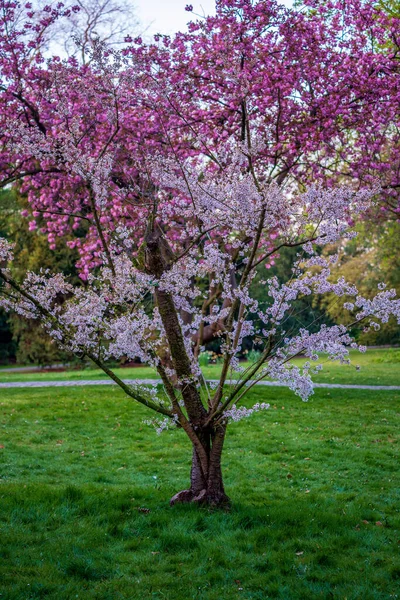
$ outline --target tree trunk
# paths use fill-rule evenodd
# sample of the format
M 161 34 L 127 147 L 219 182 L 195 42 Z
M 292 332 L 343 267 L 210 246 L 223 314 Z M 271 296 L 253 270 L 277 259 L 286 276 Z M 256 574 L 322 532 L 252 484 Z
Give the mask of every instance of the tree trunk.
M 171 499 L 171 504 L 182 502 L 191 502 L 216 506 L 227 505 L 229 500 L 224 491 L 221 469 L 221 457 L 226 428 L 226 424 L 206 425 L 208 414 L 199 393 L 197 378 L 193 373 L 173 296 L 168 292 L 157 286 L 155 290 L 155 297 L 160 315 L 165 331 L 172 363 L 180 389 L 187 414 L 187 427 L 183 426 L 193 445 L 193 451 L 190 488 L 180 492 Z M 153 219 L 149 225 L 145 238 L 146 243 L 145 252 L 145 267 L 147 272 L 158 278 L 170 269 L 173 263 L 174 255 L 160 227 L 155 224 Z M 172 390 L 171 401 L 176 401 Z
M 191 484 L 189 489 L 183 490 L 174 495 L 170 502 L 171 506 L 177 503 L 193 503 L 214 506 L 228 506 L 230 502 L 228 497 L 225 493 L 224 489 L 221 466 L 221 457 L 225 434 L 226 426 L 219 425 L 217 429 L 208 428 L 204 431 L 197 433 L 208 459 L 208 466 L 207 473 L 203 470 L 196 450 L 193 448 L 191 472 L 190 478 Z

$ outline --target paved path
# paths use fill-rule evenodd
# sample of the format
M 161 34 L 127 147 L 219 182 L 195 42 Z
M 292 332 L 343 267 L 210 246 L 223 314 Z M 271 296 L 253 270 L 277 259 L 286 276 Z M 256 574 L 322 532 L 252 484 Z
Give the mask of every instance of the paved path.
M 117 385 L 111 380 L 63 380 L 59 381 L 43 381 L 21 382 L 16 382 L 0 383 L 0 388 L 40 388 L 63 387 L 85 386 L 102 385 Z M 400 391 L 400 386 L 353 385 L 351 384 L 341 384 L 315 383 L 314 388 L 332 388 L 362 390 L 385 391 L 393 390 Z M 127 379 L 123 381 L 128 384 L 151 385 L 160 384 L 162 380 L 154 379 L 133 380 Z M 284 383 L 269 381 L 260 381 L 256 385 L 276 387 L 287 387 Z M 208 380 L 209 383 L 217 383 L 217 380 Z
M 33 365 L 20 367 L 0 367 L 0 373 L 18 373 L 41 372 L 45 372 L 53 370 L 66 370 L 69 365 L 60 363 L 61 364 L 56 364 L 45 366 L 37 366 Z

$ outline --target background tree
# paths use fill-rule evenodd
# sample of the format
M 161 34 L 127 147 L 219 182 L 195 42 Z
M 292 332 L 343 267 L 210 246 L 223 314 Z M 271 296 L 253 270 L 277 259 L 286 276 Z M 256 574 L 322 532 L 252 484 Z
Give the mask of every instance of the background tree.
M 340 248 L 334 247 L 329 248 L 331 253 L 339 251 L 339 261 L 333 272 L 334 277 L 342 276 L 356 285 L 359 290 L 367 297 L 372 297 L 379 282 L 384 281 L 399 294 L 400 290 L 400 222 L 390 220 L 389 221 L 367 222 L 361 223 L 357 226 L 358 236 Z M 366 328 L 357 332 L 357 338 L 359 342 L 368 345 L 382 345 L 387 344 L 400 345 L 400 331 L 395 320 L 391 319 L 380 327 Z M 327 294 L 318 304 L 315 308 L 328 316 L 334 321 L 343 316 L 343 301 L 331 294 Z M 347 317 L 349 323 L 352 318 L 350 313 Z
M 83 63 L 87 62 L 90 58 L 89 50 L 93 47 L 94 42 L 102 42 L 110 46 L 117 46 L 123 43 L 127 35 L 138 35 L 143 31 L 136 16 L 134 3 L 127 0 L 77 0 L 73 2 L 64 2 L 62 7 L 59 3 L 42 0 L 35 0 L 17 7 L 14 12 L 12 27 L 21 28 L 28 25 L 26 32 L 28 36 L 32 25 L 34 43 L 30 46 L 31 54 L 41 53 L 47 56 L 58 55 L 65 57 L 74 57 Z M 58 14 L 63 14 L 63 19 L 56 18 Z
M 91 59 L 89 52 L 95 41 L 100 41 L 110 46 L 117 46 L 124 43 L 124 39 L 128 34 L 132 36 L 138 35 L 141 31 L 139 22 L 135 13 L 135 4 L 127 0 L 77 0 L 74 4 L 80 10 L 71 10 L 70 15 L 65 19 L 55 22 L 50 31 L 49 42 L 56 48 L 61 46 L 68 57 L 74 56 L 84 63 Z
M 6 363 L 15 356 L 15 344 L 13 341 L 8 316 L 4 311 L 0 309 L 0 364 Z M 5 222 L 2 218 L 0 221 L 0 237 L 5 238 L 7 235 L 7 226 Z M 5 198 L 7 192 L 1 191 L 0 196 L 0 202 L 1 214 L 4 214 L 4 205 L 8 202 Z
M 77 258 L 76 252 L 68 248 L 63 241 L 56 250 L 50 250 L 47 237 L 36 228 L 29 231 L 29 225 L 26 218 L 21 218 L 21 211 L 27 210 L 27 201 L 19 195 L 17 189 L 0 191 L 0 235 L 14 244 L 15 253 L 16 257 L 12 265 L 12 272 L 15 277 L 19 278 L 23 277 L 27 270 L 38 271 L 42 269 L 48 269 L 52 271 L 59 271 L 77 284 L 79 280 L 75 265 Z M 73 360 L 73 355 L 60 350 L 51 338 L 45 333 L 40 325 L 34 320 L 23 319 L 15 313 L 8 316 L 1 310 L 0 362 L 8 362 L 14 360 L 21 364 L 30 364 L 48 365 L 60 362 L 67 362 Z

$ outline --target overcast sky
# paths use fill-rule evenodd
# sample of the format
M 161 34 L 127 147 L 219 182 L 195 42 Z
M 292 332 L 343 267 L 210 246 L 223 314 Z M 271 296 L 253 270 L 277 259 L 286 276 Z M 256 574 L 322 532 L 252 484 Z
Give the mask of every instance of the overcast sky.
M 186 29 L 186 23 L 193 19 L 193 15 L 185 10 L 186 4 L 192 4 L 194 12 L 202 15 L 213 14 L 215 9 L 215 4 L 214 0 L 203 0 L 199 1 L 195 0 L 133 0 L 136 7 L 137 15 L 143 27 L 150 26 L 146 34 L 151 35 L 158 33 L 164 33 L 171 34 Z
M 215 14 L 215 0 L 133 0 L 136 9 L 137 15 L 141 23 L 141 27 L 147 27 L 146 36 L 151 36 L 157 33 L 163 33 L 172 34 L 178 31 L 186 30 L 186 25 L 188 21 L 193 20 L 194 14 L 185 11 L 185 6 L 190 3 L 193 7 L 193 12 L 202 15 Z M 291 5 L 292 0 L 281 0 L 282 4 Z

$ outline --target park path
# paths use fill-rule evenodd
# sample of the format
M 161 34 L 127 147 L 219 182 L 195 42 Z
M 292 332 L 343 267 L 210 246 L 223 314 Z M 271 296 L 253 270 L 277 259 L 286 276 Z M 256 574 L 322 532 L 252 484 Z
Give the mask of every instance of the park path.
M 117 385 L 111 380 L 62 380 L 60 381 L 50 381 L 10 382 L 0 383 L 0 388 L 40 388 L 63 387 L 85 386 L 108 385 Z M 380 391 L 400 391 L 400 386 L 360 385 L 346 384 L 315 383 L 314 388 L 341 389 L 367 390 Z M 127 379 L 123 381 L 129 385 L 156 385 L 161 383 L 161 380 L 155 379 L 147 379 L 135 380 Z M 255 384 L 257 385 L 276 387 L 287 387 L 285 384 L 273 381 L 262 381 Z M 217 383 L 217 380 L 208 380 L 207 383 Z

